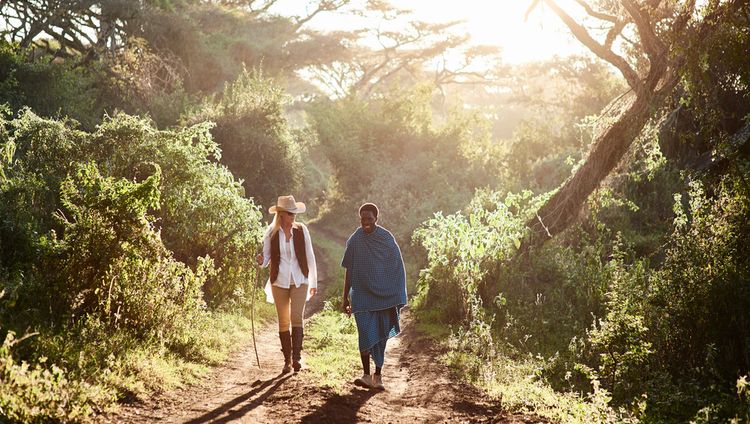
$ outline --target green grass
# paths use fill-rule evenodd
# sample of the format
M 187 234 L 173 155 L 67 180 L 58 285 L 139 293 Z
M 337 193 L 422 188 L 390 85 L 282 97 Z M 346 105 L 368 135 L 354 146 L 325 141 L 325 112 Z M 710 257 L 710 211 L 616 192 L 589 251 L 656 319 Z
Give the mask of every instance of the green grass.
M 512 412 L 531 413 L 557 422 L 570 423 L 598 423 L 621 422 L 631 420 L 626 412 L 613 410 L 609 404 L 610 396 L 606 391 L 598 388 L 598 383 L 594 382 L 595 392 L 585 396 L 578 393 L 556 391 L 537 376 L 545 364 L 543 358 L 526 355 L 520 355 L 502 346 L 495 346 L 495 355 L 491 358 L 481 357 L 462 347 L 446 325 L 442 324 L 439 310 L 416 306 L 413 310 L 417 327 L 421 333 L 447 348 L 447 352 L 438 359 L 453 369 L 456 376 L 481 389 L 491 397 L 502 400 L 503 407 Z
M 319 233 L 315 235 L 314 242 L 324 257 L 319 259 L 318 262 L 325 261 L 329 268 L 330 275 L 323 296 L 328 300 L 332 300 L 335 305 L 340 304 L 340 299 L 342 295 L 345 270 L 339 265 L 343 256 L 345 246 L 341 243 L 335 240 L 330 239 L 324 233 Z
M 305 359 L 313 379 L 322 385 L 339 391 L 360 373 L 360 365 L 357 330 L 353 317 L 348 317 L 340 311 L 341 300 L 343 288 L 344 269 L 339 266 L 344 250 L 344 245 L 339 241 L 329 238 L 325 233 L 318 231 L 314 236 L 314 242 L 322 257 L 317 259 L 319 263 L 325 261 L 329 268 L 330 275 L 325 290 L 322 294 L 326 300 L 323 310 L 313 316 L 306 324 Z
M 429 338 L 433 339 L 437 344 L 438 341 L 447 340 L 451 333 L 450 327 L 442 322 L 439 311 L 435 309 L 427 309 L 421 308 L 413 302 L 410 302 L 410 307 L 415 316 L 415 324 L 419 332 Z
M 190 331 L 182 345 L 169 348 L 156 342 L 136 339 L 121 332 L 103 335 L 98 327 L 83 328 L 78 332 L 42 333 L 19 344 L 8 338 L 0 347 L 0 423 L 5 420 L 27 422 L 90 422 L 96 414 L 112 410 L 118 398 L 146 398 L 152 394 L 199 382 L 214 366 L 224 361 L 234 351 L 248 343 L 252 336 L 249 312 L 209 312 Z M 256 329 L 275 316 L 274 306 L 258 299 L 256 306 Z M 19 347 L 29 347 L 31 342 L 38 355 L 29 363 L 17 360 L 12 353 Z
M 210 371 L 212 366 L 219 365 L 228 358 L 231 353 L 250 342 L 252 336 L 249 312 L 245 313 L 216 312 L 211 314 L 199 328 L 195 328 L 193 336 L 201 340 L 190 351 L 178 354 L 161 349 L 155 346 L 146 346 L 127 352 L 117 366 L 116 378 L 110 382 L 131 395 L 141 398 L 146 397 L 154 392 L 169 390 L 196 383 Z M 264 302 L 256 302 L 256 330 L 271 318 L 275 318 L 275 309 Z
M 612 409 L 609 404 L 610 395 L 595 383 L 596 391 L 586 396 L 570 392 L 558 392 L 536 376 L 542 364 L 541 359 L 530 356 L 520 359 L 514 358 L 500 351 L 491 361 L 457 350 L 452 350 L 439 359 L 451 367 L 468 382 L 478 387 L 494 398 L 501 399 L 504 407 L 511 412 L 531 413 L 561 423 L 608 423 L 636 421 L 625 412 Z
M 305 344 L 306 360 L 308 367 L 313 379 L 322 385 L 339 391 L 360 373 L 360 357 L 358 349 L 358 337 L 354 318 L 332 309 L 331 303 L 327 303 L 324 310 L 312 317 L 306 325 L 306 340 Z

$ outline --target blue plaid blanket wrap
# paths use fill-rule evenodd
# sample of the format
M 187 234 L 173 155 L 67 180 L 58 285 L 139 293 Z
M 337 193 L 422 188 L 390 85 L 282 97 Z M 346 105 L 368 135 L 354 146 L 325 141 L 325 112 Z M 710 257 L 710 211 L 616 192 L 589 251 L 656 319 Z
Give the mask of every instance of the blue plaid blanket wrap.
M 377 225 L 373 233 L 367 234 L 360 227 L 348 238 L 341 266 L 347 269 L 349 274 L 351 307 L 355 317 L 359 335 L 359 351 L 370 351 L 376 366 L 383 367 L 385 346 L 388 339 L 395 336 L 400 332 L 399 321 L 400 308 L 406 304 L 406 294 L 405 271 L 401 252 L 392 233 Z

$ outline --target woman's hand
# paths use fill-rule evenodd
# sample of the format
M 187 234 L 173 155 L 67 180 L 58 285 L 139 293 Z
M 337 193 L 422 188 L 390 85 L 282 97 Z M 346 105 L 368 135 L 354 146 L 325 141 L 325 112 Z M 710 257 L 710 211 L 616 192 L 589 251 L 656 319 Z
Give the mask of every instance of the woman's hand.
M 345 297 L 342 303 L 342 312 L 345 313 L 350 317 L 352 312 L 350 304 L 348 299 L 346 298 Z
M 258 265 L 263 265 L 263 261 L 264 259 L 263 254 L 258 254 L 256 257 L 256 261 Z
M 317 288 L 310 288 L 309 291 L 311 297 L 315 296 L 317 292 Z

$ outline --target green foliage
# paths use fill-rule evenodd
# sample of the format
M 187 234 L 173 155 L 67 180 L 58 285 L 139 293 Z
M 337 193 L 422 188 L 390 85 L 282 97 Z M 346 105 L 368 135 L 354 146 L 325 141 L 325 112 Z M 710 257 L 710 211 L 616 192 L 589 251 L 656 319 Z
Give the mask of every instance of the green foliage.
M 14 112 L 26 107 L 32 108 L 36 113 L 46 117 L 69 117 L 77 120 L 90 129 L 99 118 L 99 113 L 93 75 L 86 69 L 74 68 L 65 62 L 46 55 L 39 56 L 32 50 L 22 51 L 0 39 L 0 104 L 7 104 Z
M 3 176 L 0 182 L 0 288 L 0 319 L 8 330 L 35 328 L 41 335 L 18 351 L 19 357 L 30 362 L 44 356 L 68 370 L 63 373 L 39 366 L 37 379 L 65 380 L 75 391 L 78 383 L 89 382 L 82 391 L 95 390 L 141 393 L 171 385 L 198 372 L 184 361 L 209 362 L 226 353 L 229 343 L 219 342 L 212 336 L 220 326 L 206 306 L 236 310 L 249 302 L 256 275 L 252 262 L 261 231 L 259 208 L 242 196 L 242 187 L 226 168 L 214 162 L 220 153 L 210 134 L 209 123 L 159 132 L 149 120 L 120 114 L 101 123 L 93 132 L 80 131 L 72 122 L 43 119 L 27 109 L 16 119 L 2 122 Z M 77 414 L 76 404 L 60 406 L 59 414 Z M 20 391 L 17 397 L 6 397 L 7 402 L 22 404 L 25 395 Z
M 75 171 L 76 162 L 96 162 L 105 175 L 132 180 L 145 180 L 157 167 L 162 171 L 159 186 L 161 209 L 148 211 L 153 215 L 165 247 L 171 251 L 176 259 L 196 269 L 202 258 L 209 256 L 215 261 L 217 272 L 207 272 L 204 293 L 212 305 L 219 306 L 244 301 L 250 282 L 254 280 L 254 269 L 251 260 L 260 236 L 260 215 L 256 206 L 242 196 L 243 190 L 231 174 L 212 160 L 219 155 L 218 146 L 212 141 L 207 124 L 167 131 L 158 131 L 146 120 L 121 114 L 102 123 L 95 132 L 89 134 L 69 127 L 64 122 L 44 120 L 28 112 L 12 122 L 16 154 L 3 195 L 7 219 L 2 222 L 8 239 L 12 240 L 17 249 L 0 251 L 6 264 L 30 263 L 38 260 L 47 240 L 64 231 L 60 222 L 53 219 L 53 212 L 63 207 L 59 199 L 62 180 Z
M 709 194 L 701 183 L 692 182 L 688 197 L 675 195 L 673 234 L 660 233 L 663 223 L 635 225 L 645 219 L 664 219 L 667 203 L 648 192 L 655 187 L 678 187 L 674 173 L 661 161 L 643 169 L 633 168 L 611 189 L 601 190 L 590 202 L 583 222 L 541 249 L 514 256 L 514 241 L 519 238 L 534 203 L 529 196 L 501 198 L 495 193 L 478 192 L 465 215 L 435 216 L 414 234 L 428 252 L 428 266 L 421 274 L 419 307 L 438 311 L 437 320 L 462 323 L 452 332 L 452 362 L 488 388 L 497 382 L 500 350 L 507 355 L 540 355 L 535 371 L 536 379 L 562 392 L 605 393 L 602 411 L 621 405 L 625 414 L 656 421 L 713 420 L 745 416 L 747 407 L 742 398 L 728 394 L 738 375 L 744 375 L 750 367 L 745 354 L 750 343 L 747 328 L 750 294 L 747 289 L 750 274 L 741 252 L 746 252 L 750 205 L 745 163 L 738 163 L 737 172 L 712 185 L 714 191 Z M 643 244 L 642 232 L 656 230 L 655 241 Z M 503 395 L 515 389 L 503 385 Z
M 502 400 L 504 408 L 512 412 L 530 413 L 561 423 L 617 423 L 638 422 L 632 414 L 620 408 L 613 408 L 610 404 L 612 395 L 594 379 L 591 393 L 565 392 L 557 391 L 543 380 L 537 377 L 540 368 L 544 367 L 545 361 L 541 358 L 530 355 L 522 356 L 511 349 L 499 349 L 492 358 L 473 352 L 471 348 L 461 343 L 469 340 L 453 336 L 448 342 L 449 352 L 439 359 L 461 373 L 465 378 L 485 391 L 490 395 Z
M 675 231 L 671 238 L 664 266 L 652 278 L 653 292 L 651 301 L 660 307 L 652 320 L 660 335 L 657 346 L 660 356 L 670 350 L 669 361 L 662 357 L 662 362 L 672 365 L 671 371 L 695 377 L 709 378 L 713 376 L 725 381 L 750 370 L 750 362 L 746 353 L 750 348 L 750 333 L 746 324 L 750 319 L 750 291 L 747 284 L 750 279 L 750 268 L 742 253 L 749 250 L 747 234 L 750 229 L 750 192 L 744 176 L 729 176 L 723 179 L 712 196 L 705 193 L 701 183 L 692 183 L 688 205 L 676 204 Z
M 426 85 L 394 96 L 368 102 L 350 98 L 333 103 L 319 103 L 310 112 L 313 127 L 318 135 L 320 146 L 331 164 L 333 184 L 328 195 L 326 207 L 330 213 L 340 216 L 351 216 L 356 223 L 356 205 L 369 201 L 376 203 L 382 211 L 379 221 L 400 239 L 408 238 L 419 223 L 437 211 L 453 212 L 466 204 L 475 188 L 490 183 L 479 162 L 473 162 L 467 152 L 473 142 L 486 138 L 481 125 L 472 125 L 479 119 L 475 116 L 461 116 L 457 114 L 441 126 L 433 125 L 429 104 L 432 89 Z
M 101 412 L 103 407 L 114 401 L 114 393 L 109 390 L 69 378 L 65 370 L 55 365 L 47 366 L 45 357 L 35 364 L 15 360 L 12 353 L 12 347 L 22 340 L 16 340 L 14 332 L 8 332 L 0 349 L 0 419 L 15 422 L 33 423 L 54 422 L 89 422 L 95 413 Z
M 750 4 L 742 2 L 737 5 L 738 11 L 713 22 L 711 30 L 692 34 L 692 37 L 700 38 L 698 42 L 689 38 L 683 41 L 689 46 L 699 45 L 704 48 L 678 52 L 686 59 L 686 65 L 683 70 L 683 91 L 674 103 L 680 103 L 684 119 L 679 119 L 675 129 L 678 140 L 674 149 L 683 153 L 675 156 L 693 156 L 699 148 L 706 150 L 717 149 L 719 154 L 732 154 L 737 147 L 729 144 L 727 135 L 731 135 L 746 123 L 746 117 L 750 111 L 750 67 L 746 58 L 746 53 L 750 47 L 750 34 L 747 30 L 749 23 Z M 718 4 L 712 4 L 705 7 L 704 14 L 709 15 L 721 8 Z
M 445 319 L 456 321 L 465 319 L 472 320 L 481 310 L 481 301 L 477 300 L 481 289 L 485 284 L 488 268 L 494 261 L 508 260 L 520 245 L 520 241 L 525 231 L 523 223 L 528 213 L 528 203 L 539 200 L 530 198 L 530 192 L 519 195 L 507 195 L 503 201 L 500 193 L 479 191 L 467 209 L 467 217 L 460 212 L 453 215 L 445 216 L 437 214 L 414 233 L 414 237 L 426 250 L 430 266 L 421 273 L 419 282 L 421 295 L 428 306 L 435 306 L 443 310 Z
M 312 378 L 324 386 L 340 389 L 357 375 L 360 369 L 359 352 L 357 338 L 357 331 L 354 319 L 343 314 L 330 303 L 326 302 L 323 310 L 310 319 L 306 325 L 306 334 L 307 340 L 305 345 L 306 359 Z
M 175 258 L 195 268 L 203 257 L 210 256 L 215 262 L 216 272 L 208 274 L 204 290 L 207 301 L 213 306 L 228 306 L 245 302 L 249 287 L 255 276 L 252 262 L 261 234 L 260 215 L 257 205 L 243 197 L 244 191 L 240 184 L 225 167 L 216 164 L 215 159 L 220 156 L 220 151 L 210 134 L 211 125 L 203 123 L 188 127 L 165 131 L 156 131 L 147 120 L 121 114 L 102 124 L 93 135 L 92 149 L 97 158 L 115 175 L 130 179 L 142 179 L 155 163 L 161 168 L 164 182 L 161 186 L 161 209 L 153 213 L 159 223 L 164 245 L 173 253 Z
M 606 304 L 607 311 L 605 317 L 596 321 L 587 335 L 591 351 L 598 355 L 592 362 L 598 365 L 596 374 L 604 381 L 605 387 L 609 388 L 617 399 L 636 399 L 645 389 L 641 376 L 644 368 L 654 352 L 643 313 L 631 297 L 630 293 L 637 293 L 640 288 L 638 283 L 642 283 L 645 270 L 640 262 L 627 270 L 615 261 L 612 284 Z
M 256 72 L 243 71 L 234 82 L 225 86 L 223 94 L 206 102 L 190 119 L 191 122 L 211 120 L 217 124 L 211 131 L 222 152 L 220 159 L 238 178 L 242 179 L 246 194 L 254 199 L 260 204 L 272 204 L 280 194 L 296 192 L 299 187 L 301 172 L 301 145 L 287 124 L 283 108 L 287 100 L 283 90 Z
M 195 272 L 183 264 L 172 259 L 146 215 L 147 211 L 158 207 L 160 175 L 159 169 L 141 183 L 133 183 L 120 179 L 102 177 L 92 164 L 81 168 L 76 175 L 63 182 L 61 192 L 63 229 L 64 237 L 55 248 L 55 257 L 52 261 L 63 277 L 53 291 L 58 300 L 48 302 L 54 306 L 61 306 L 66 309 L 55 311 L 63 316 L 84 317 L 88 320 L 100 321 L 110 328 L 107 332 L 126 330 L 136 337 L 155 340 L 171 347 L 183 342 L 192 326 L 201 319 L 205 308 L 200 289 L 208 275 L 214 271 L 211 259 L 200 262 Z

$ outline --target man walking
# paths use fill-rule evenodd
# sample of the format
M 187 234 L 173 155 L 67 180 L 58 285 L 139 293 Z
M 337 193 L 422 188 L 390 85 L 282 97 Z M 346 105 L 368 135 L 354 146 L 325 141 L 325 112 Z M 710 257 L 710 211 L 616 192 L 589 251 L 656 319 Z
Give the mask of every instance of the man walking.
M 369 388 L 384 389 L 381 372 L 384 362 L 386 343 L 389 338 L 394 337 L 400 332 L 399 319 L 400 310 L 406 303 L 406 294 L 405 271 L 401 252 L 393 235 L 386 229 L 376 224 L 379 212 L 377 206 L 371 203 L 364 203 L 359 210 L 361 226 L 347 240 L 342 266 L 346 269 L 343 295 L 342 310 L 349 315 L 354 314 L 359 336 L 359 347 L 363 368 L 363 376 L 355 380 L 355 384 Z M 370 375 L 370 359 L 371 355 L 376 366 L 374 375 Z

